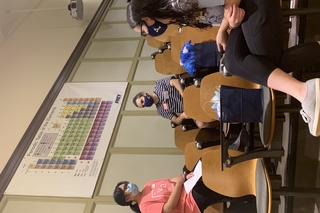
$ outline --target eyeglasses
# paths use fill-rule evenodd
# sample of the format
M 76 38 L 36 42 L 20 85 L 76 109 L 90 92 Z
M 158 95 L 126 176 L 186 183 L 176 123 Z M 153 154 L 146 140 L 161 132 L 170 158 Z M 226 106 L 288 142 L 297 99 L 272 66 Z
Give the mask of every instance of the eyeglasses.
M 141 20 L 140 23 L 140 30 L 141 36 L 146 36 L 149 34 L 143 30 L 143 25 L 146 25 L 144 21 Z

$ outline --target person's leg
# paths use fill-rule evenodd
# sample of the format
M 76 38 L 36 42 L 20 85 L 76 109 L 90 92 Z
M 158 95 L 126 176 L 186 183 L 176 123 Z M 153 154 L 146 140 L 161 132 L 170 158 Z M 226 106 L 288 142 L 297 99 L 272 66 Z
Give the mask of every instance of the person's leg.
M 268 87 L 284 92 L 292 96 L 301 102 L 302 106 L 302 110 L 300 112 L 304 121 L 308 124 L 310 133 L 314 136 L 320 136 L 320 122 L 319 124 L 320 118 L 320 79 L 318 78 L 310 80 L 306 82 L 301 82 L 286 73 L 284 73 L 281 69 L 277 68 L 270 75 L 268 79 Z
M 230 33 L 227 44 L 225 54 L 224 63 L 227 70 L 232 74 L 252 82 L 262 85 L 267 86 L 267 80 L 271 72 L 277 68 L 275 64 L 260 56 L 255 55 L 251 53 L 247 45 L 243 32 L 242 28 L 238 27 L 240 28 L 233 29 Z
M 319 136 L 320 134 L 319 116 L 320 106 L 320 99 L 319 78 L 306 83 L 299 81 L 286 73 L 275 64 L 266 59 L 262 56 L 258 56 L 251 53 L 248 47 L 241 28 L 237 28 L 231 31 L 228 41 L 225 56 L 225 60 L 224 62 L 227 70 L 231 73 L 245 79 L 291 95 L 302 103 L 302 114 L 305 121 L 309 126 L 310 133 L 315 136 Z M 284 67 L 288 66 L 289 68 L 290 60 L 289 56 L 290 51 L 308 55 L 313 54 L 309 52 L 302 52 L 308 49 L 318 49 L 317 43 L 313 43 L 312 48 L 306 47 L 296 48 L 287 52 L 285 55 L 282 66 Z M 293 60 L 292 62 L 296 68 L 303 68 L 303 60 L 297 60 L 296 64 Z M 317 62 L 317 56 L 306 62 L 306 66 Z M 307 84 L 309 85 L 307 90 Z M 316 55 L 319 54 L 317 51 Z
M 213 121 L 215 122 L 207 122 L 195 121 L 195 122 L 198 127 L 198 128 L 202 129 L 200 128 L 217 128 L 215 127 L 219 126 L 219 122 Z
M 223 202 L 230 201 L 232 198 L 225 196 L 222 195 L 211 190 L 205 186 L 201 180 L 199 180 L 192 190 L 192 195 L 200 211 L 203 213 L 206 208 L 211 205 L 217 203 Z
M 314 64 L 319 63 L 320 63 L 320 41 L 316 42 L 313 42 L 303 43 L 292 47 L 287 49 L 283 52 L 282 56 L 279 62 L 279 68 L 288 73 L 297 71 Z
M 313 42 L 302 44 L 300 44 L 282 51 L 283 41 L 283 30 L 284 30 L 282 13 L 278 0 L 242 0 L 240 6 L 240 7 L 244 9 L 246 13 L 241 27 L 250 53 L 264 58 L 273 63 L 287 73 L 296 71 L 313 64 L 320 62 L 320 47 L 317 42 Z
M 281 10 L 279 0 L 242 0 L 239 6 L 245 10 L 245 16 L 241 26 L 248 48 L 251 54 L 255 55 L 260 56 L 277 65 L 278 61 L 282 55 L 283 39 L 283 19 Z
M 192 194 L 194 199 L 198 206 L 201 212 L 205 212 L 203 211 L 209 206 L 216 203 L 226 202 L 228 201 L 233 202 L 250 201 L 255 200 L 255 196 L 252 195 L 248 195 L 236 198 L 233 198 L 222 195 L 213 191 L 207 187 L 205 185 L 202 181 L 202 179 L 200 179 L 197 183 L 192 190 Z

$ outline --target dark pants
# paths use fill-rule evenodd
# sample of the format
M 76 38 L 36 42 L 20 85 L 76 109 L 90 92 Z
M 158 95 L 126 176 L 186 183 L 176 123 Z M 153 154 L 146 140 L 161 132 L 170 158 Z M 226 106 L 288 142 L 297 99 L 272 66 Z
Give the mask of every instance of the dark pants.
M 205 186 L 201 179 L 197 182 L 197 183 L 192 190 L 192 194 L 195 201 L 197 205 L 201 212 L 205 212 L 203 211 L 209 206 L 213 204 L 223 202 L 229 201 L 232 199 L 229 197 L 227 197 L 217 193 L 211 190 Z
M 298 45 L 283 51 L 283 24 L 281 10 L 278 0 L 242 0 L 240 5 L 245 11 L 245 17 L 241 26 L 231 31 L 229 37 L 227 44 L 224 62 L 227 70 L 234 75 L 238 76 L 245 79 L 262 85 L 267 86 L 267 81 L 272 71 L 278 67 L 288 73 L 299 70 L 304 67 L 320 62 L 320 45 L 316 42 Z
M 213 204 L 229 201 L 233 203 L 233 202 L 250 201 L 255 200 L 255 196 L 251 195 L 243 196 L 244 197 L 233 198 L 222 195 L 213 191 L 207 187 L 206 187 L 202 181 L 202 179 L 200 179 L 197 183 L 192 190 L 192 194 L 195 201 L 198 207 L 202 213 L 203 213 L 205 209 L 209 206 Z

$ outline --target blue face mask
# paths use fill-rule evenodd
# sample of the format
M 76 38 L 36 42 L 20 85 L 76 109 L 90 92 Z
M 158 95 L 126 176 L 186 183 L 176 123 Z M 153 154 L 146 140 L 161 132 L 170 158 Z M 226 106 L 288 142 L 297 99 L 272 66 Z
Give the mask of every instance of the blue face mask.
M 128 193 L 129 191 L 132 195 L 133 196 L 134 196 L 139 193 L 139 190 L 137 185 L 132 183 L 128 183 L 127 187 Z
M 158 36 L 162 34 L 166 31 L 167 27 L 167 25 L 160 22 L 156 20 L 155 19 L 155 23 L 153 25 L 149 26 L 147 26 L 148 30 L 148 35 L 152 37 L 154 37 Z
M 144 106 L 147 107 L 151 107 L 153 105 L 154 101 L 152 97 L 150 95 L 146 94 L 144 97 Z

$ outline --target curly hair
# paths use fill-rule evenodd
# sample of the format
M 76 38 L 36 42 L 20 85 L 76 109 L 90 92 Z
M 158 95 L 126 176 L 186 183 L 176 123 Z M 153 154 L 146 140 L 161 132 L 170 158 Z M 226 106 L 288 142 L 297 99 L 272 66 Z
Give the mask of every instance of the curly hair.
M 135 17 L 135 21 L 140 20 L 145 17 L 156 19 L 171 19 L 170 23 L 180 24 L 181 25 L 185 25 L 193 27 L 204 28 L 208 27 L 209 25 L 198 22 L 198 18 L 203 11 L 203 9 L 199 8 L 197 0 L 138 0 L 131 0 L 131 5 L 127 7 L 127 20 L 128 18 L 128 13 L 131 13 L 131 17 Z

